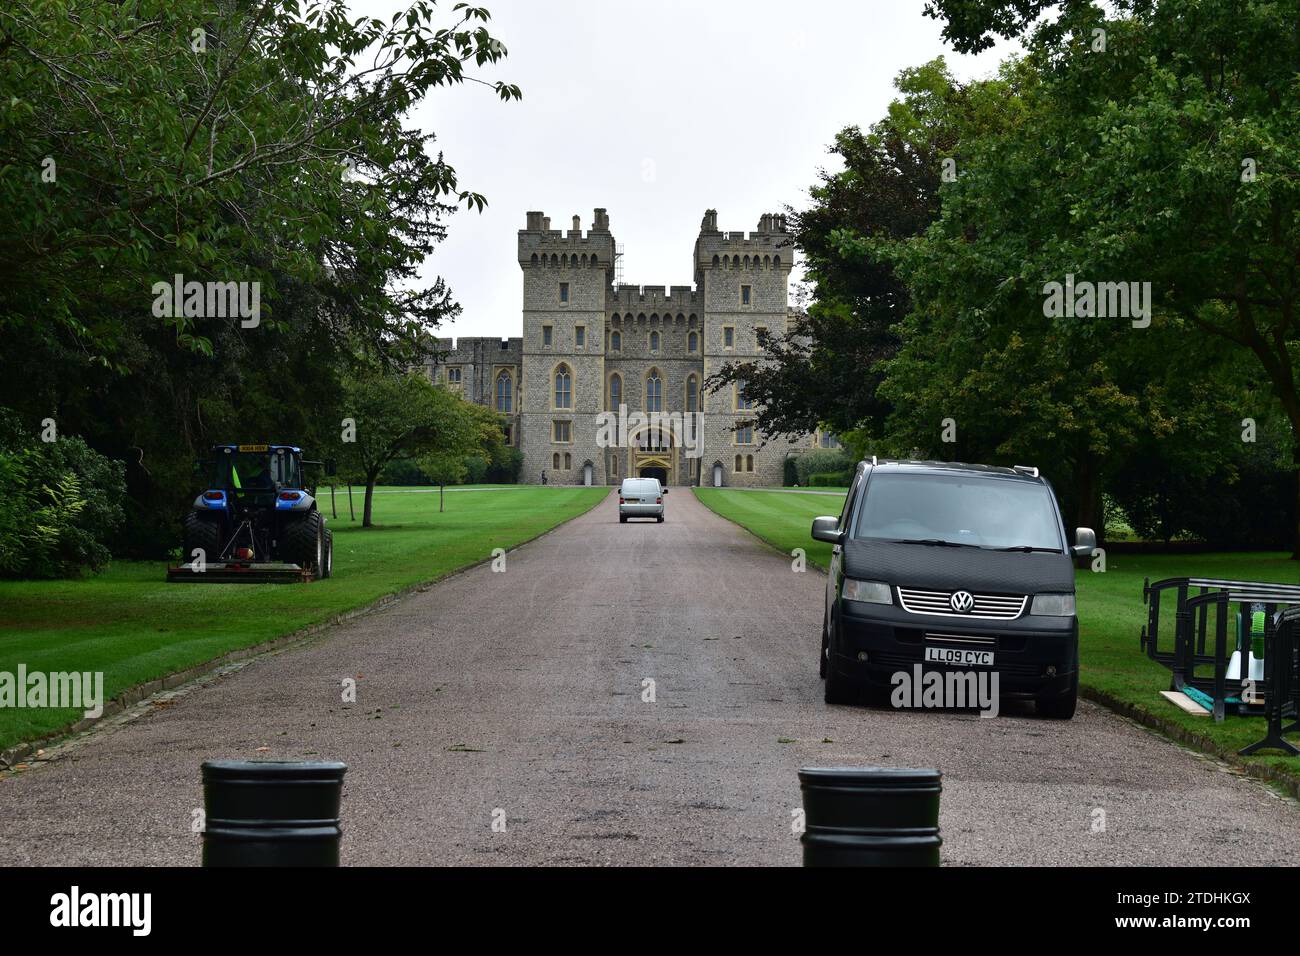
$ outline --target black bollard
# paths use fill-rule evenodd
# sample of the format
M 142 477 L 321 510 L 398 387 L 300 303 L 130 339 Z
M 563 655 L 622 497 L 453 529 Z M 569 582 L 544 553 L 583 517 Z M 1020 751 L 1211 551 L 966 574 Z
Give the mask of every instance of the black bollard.
M 202 765 L 205 811 L 202 863 L 203 867 L 248 866 L 283 866 L 322 867 L 339 866 L 341 788 L 346 765 L 340 762 L 272 762 L 227 760 L 206 762 Z
M 855 866 L 938 866 L 940 843 L 938 820 L 941 786 L 941 772 L 931 769 L 873 768 L 805 768 L 798 771 L 805 813 L 805 829 L 801 838 L 804 867 Z

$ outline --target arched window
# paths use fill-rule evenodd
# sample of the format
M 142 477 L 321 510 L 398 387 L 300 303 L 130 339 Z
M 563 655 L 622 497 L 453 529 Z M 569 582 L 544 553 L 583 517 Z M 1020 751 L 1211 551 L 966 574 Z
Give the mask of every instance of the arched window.
M 613 455 L 611 459 L 611 475 L 616 476 L 619 474 L 619 463 L 617 455 Z
M 693 374 L 688 376 L 686 384 L 686 411 L 691 412 L 699 411 L 698 404 L 698 378 Z
M 715 254 L 712 260 L 712 264 L 714 268 L 718 268 L 720 264 L 720 260 L 719 256 Z
M 646 394 L 645 411 L 650 412 L 662 412 L 662 381 L 657 370 L 652 368 L 646 380 Z
M 499 373 L 496 382 L 496 407 L 499 412 L 512 413 L 512 380 L 510 374 L 504 370 Z
M 562 364 L 556 368 L 554 379 L 554 407 L 558 409 L 567 409 L 572 407 L 572 376 L 568 365 Z
M 738 473 L 742 471 L 742 464 L 743 464 L 741 455 L 735 455 L 735 464 L 734 471 Z
M 659 351 L 660 345 L 660 334 L 657 330 L 650 333 L 650 348 L 651 352 L 655 352 Z
M 532 267 L 536 268 L 539 263 L 539 258 L 537 253 L 533 253 L 531 257 L 531 263 Z
M 609 385 L 609 410 L 617 411 L 622 401 L 622 383 L 621 376 L 616 373 L 610 376 Z
M 616 330 L 611 332 L 610 344 L 613 351 L 621 351 L 621 332 Z
M 572 466 L 572 461 L 570 453 L 564 453 L 564 470 L 570 470 Z
M 746 471 L 751 472 L 754 470 L 753 455 L 747 455 L 745 465 L 746 463 Z
M 553 454 L 553 470 L 559 470 L 560 466 L 560 456 L 558 452 Z
M 688 338 L 688 351 L 693 352 L 698 351 L 698 334 L 695 332 L 690 332 Z

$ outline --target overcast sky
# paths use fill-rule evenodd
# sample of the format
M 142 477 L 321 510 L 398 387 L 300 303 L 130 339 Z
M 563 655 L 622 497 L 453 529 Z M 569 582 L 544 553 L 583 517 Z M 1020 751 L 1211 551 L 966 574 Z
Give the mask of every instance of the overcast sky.
M 922 16 L 923 0 L 504 0 L 475 0 L 492 11 L 491 31 L 509 50 L 508 58 L 481 76 L 519 84 L 524 100 L 503 104 L 489 88 L 472 85 L 437 90 L 412 116 L 412 124 L 433 132 L 464 187 L 485 194 L 490 205 L 482 214 L 462 211 L 451 218 L 449 239 L 424 263 L 427 276 L 444 275 L 464 313 L 439 334 L 517 336 L 521 329 L 521 275 L 516 259 L 516 235 L 530 209 L 550 215 L 553 228 L 568 230 L 576 213 L 587 231 L 594 207 L 607 207 L 614 237 L 624 248 L 624 282 L 646 285 L 692 284 L 692 248 L 705 208 L 717 208 L 721 230 L 754 230 L 761 213 L 804 204 L 819 167 L 834 166 L 825 151 L 839 129 L 854 124 L 866 127 L 880 118 L 895 93 L 892 82 L 899 70 L 943 54 L 960 79 L 990 75 L 1008 46 L 968 58 L 944 47 L 938 22 Z M 353 0 L 353 12 L 387 18 L 407 5 L 396 0 Z

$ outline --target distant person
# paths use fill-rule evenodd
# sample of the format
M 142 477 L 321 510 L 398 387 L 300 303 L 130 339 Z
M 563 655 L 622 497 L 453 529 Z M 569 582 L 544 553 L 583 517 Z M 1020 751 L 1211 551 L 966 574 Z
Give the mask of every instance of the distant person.
M 547 482 L 547 476 L 546 471 L 544 468 L 541 473 L 541 484 L 546 486 Z

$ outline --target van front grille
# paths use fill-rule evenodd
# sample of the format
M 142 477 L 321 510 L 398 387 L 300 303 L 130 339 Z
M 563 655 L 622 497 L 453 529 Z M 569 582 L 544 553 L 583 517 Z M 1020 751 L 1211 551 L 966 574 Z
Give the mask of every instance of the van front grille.
M 1018 618 L 1023 612 L 1028 599 L 1028 595 L 995 595 L 970 593 L 974 601 L 968 611 L 962 612 L 955 610 L 952 598 L 954 591 L 934 591 L 898 587 L 898 593 L 901 606 L 910 613 L 959 618 L 995 620 L 1012 620 Z

